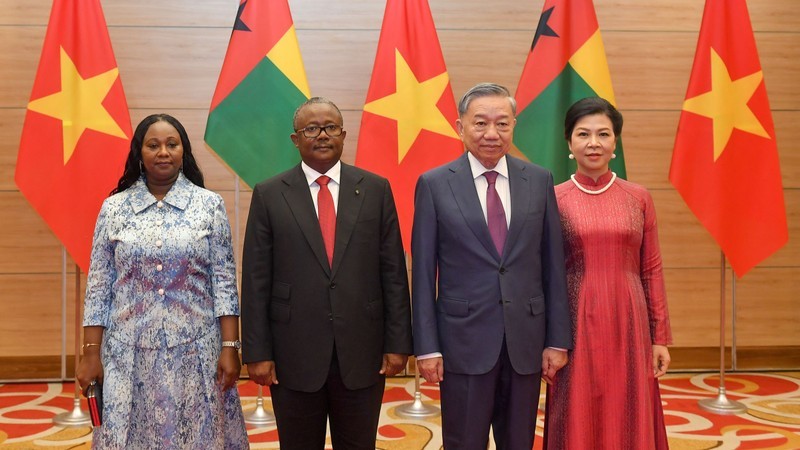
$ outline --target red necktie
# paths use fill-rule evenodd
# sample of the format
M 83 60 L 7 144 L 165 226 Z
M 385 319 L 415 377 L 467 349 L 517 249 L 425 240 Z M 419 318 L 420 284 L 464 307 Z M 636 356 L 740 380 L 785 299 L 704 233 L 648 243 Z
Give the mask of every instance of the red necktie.
M 502 255 L 508 229 L 504 209 L 498 193 L 497 193 L 495 185 L 498 174 L 496 171 L 488 171 L 483 174 L 487 180 L 488 184 L 486 201 L 487 209 L 487 220 L 490 234 L 497 250 L 499 255 Z
M 318 213 L 319 221 L 328 259 L 329 265 L 332 266 L 332 262 L 334 249 L 336 222 L 336 214 L 332 196 L 328 186 L 331 177 L 322 175 L 316 181 L 320 187 L 317 198 L 318 202 Z

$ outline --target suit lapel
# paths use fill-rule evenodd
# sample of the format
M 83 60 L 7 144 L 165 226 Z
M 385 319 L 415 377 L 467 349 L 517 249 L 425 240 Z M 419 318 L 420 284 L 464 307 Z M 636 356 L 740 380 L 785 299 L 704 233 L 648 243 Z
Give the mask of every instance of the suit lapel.
M 363 179 L 362 175 L 357 173 L 352 167 L 342 163 L 341 172 L 341 181 L 339 189 L 336 228 L 336 239 L 334 249 L 334 255 L 332 267 L 332 277 L 334 276 L 340 264 L 351 237 L 365 197 L 365 193 L 360 183 Z
M 449 168 L 453 173 L 449 181 L 452 193 L 461 212 L 468 226 L 473 233 L 485 249 L 496 259 L 500 259 L 489 232 L 485 217 L 481 208 L 475 185 L 466 152 Z
M 530 205 L 531 199 L 530 180 L 523 164 L 518 160 L 507 155 L 506 157 L 509 171 L 509 179 L 511 199 L 511 219 L 509 229 L 504 247 L 504 260 L 508 259 L 509 253 L 513 248 L 512 242 L 516 242 L 521 232 L 526 220 Z
M 288 206 L 292 213 L 298 225 L 313 251 L 319 263 L 328 275 L 330 275 L 330 270 L 321 231 L 307 181 L 301 167 L 298 165 L 295 170 L 289 173 L 283 180 L 287 187 L 283 194 Z

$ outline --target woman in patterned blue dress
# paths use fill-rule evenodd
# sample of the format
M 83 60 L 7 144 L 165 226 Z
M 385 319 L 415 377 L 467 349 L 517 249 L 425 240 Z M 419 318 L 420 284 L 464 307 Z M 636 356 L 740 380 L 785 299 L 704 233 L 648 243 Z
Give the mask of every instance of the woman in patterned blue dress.
M 146 117 L 135 130 L 124 172 L 117 187 L 104 202 L 96 224 L 86 292 L 84 320 L 84 354 L 77 371 L 77 379 L 84 390 L 93 379 L 103 384 L 103 425 L 94 430 L 93 449 L 236 449 L 249 448 L 236 382 L 240 373 L 238 316 L 239 307 L 229 221 L 221 196 L 205 189 L 202 174 L 197 165 L 184 127 L 170 115 L 159 114 Z

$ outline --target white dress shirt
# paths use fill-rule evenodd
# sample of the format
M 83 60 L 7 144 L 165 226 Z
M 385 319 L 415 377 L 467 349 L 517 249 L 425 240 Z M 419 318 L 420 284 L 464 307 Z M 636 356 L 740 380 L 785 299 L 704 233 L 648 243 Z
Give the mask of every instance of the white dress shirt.
M 338 214 L 338 197 L 341 175 L 341 162 L 337 161 L 335 165 L 324 174 L 319 173 L 304 162 L 301 162 L 301 167 L 307 180 L 310 190 L 315 210 L 318 217 L 318 195 L 320 188 L 319 184 L 315 181 L 321 176 L 324 175 L 328 176 L 331 180 L 328 185 L 329 190 L 333 199 L 334 209 Z

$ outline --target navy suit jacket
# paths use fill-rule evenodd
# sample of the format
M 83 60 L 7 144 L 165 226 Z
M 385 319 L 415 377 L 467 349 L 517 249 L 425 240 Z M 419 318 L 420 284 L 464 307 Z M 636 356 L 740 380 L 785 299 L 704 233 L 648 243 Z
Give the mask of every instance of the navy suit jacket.
M 476 190 L 466 152 L 455 161 L 425 173 L 418 179 L 415 196 L 415 211 L 412 235 L 412 305 L 414 354 L 443 353 L 445 371 L 474 375 L 487 373 L 497 362 L 505 338 L 510 360 L 517 374 L 531 374 L 540 371 L 544 346 L 572 349 L 572 335 L 567 294 L 562 230 L 556 202 L 552 174 L 541 167 L 507 156 L 511 203 L 511 219 L 503 256 L 499 255 L 492 241 Z

